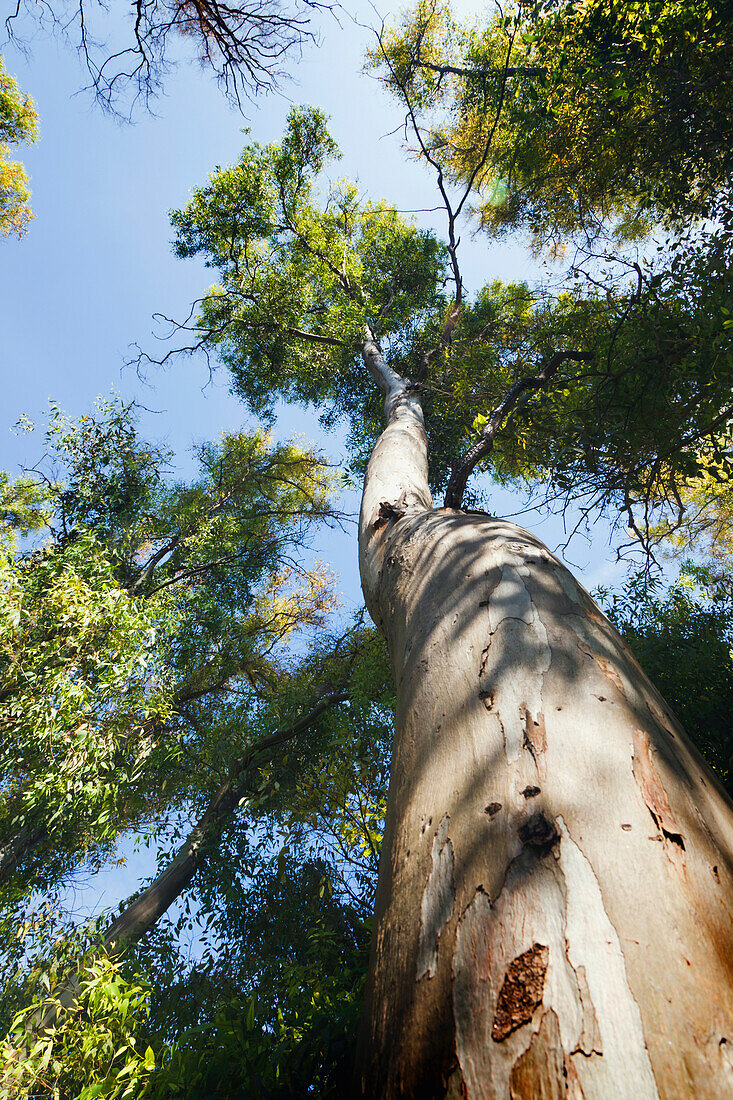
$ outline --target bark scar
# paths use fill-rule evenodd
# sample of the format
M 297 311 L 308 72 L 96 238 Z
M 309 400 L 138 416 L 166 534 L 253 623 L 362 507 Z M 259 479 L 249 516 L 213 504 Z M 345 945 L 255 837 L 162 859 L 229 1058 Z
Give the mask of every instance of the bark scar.
M 523 746 L 531 755 L 537 768 L 540 779 L 546 778 L 546 766 L 544 757 L 547 747 L 546 725 L 544 715 L 540 710 L 534 718 L 525 703 L 520 708 L 520 720 L 524 723 Z
M 494 703 L 494 691 L 487 689 L 481 689 L 479 692 L 479 697 L 483 703 L 487 711 L 491 711 Z
M 537 811 L 519 828 L 518 833 L 520 839 L 525 846 L 536 849 L 543 854 L 550 851 L 560 838 L 558 831 L 554 823 L 541 811 Z
M 577 644 L 578 649 L 584 654 L 592 659 L 603 674 L 617 689 L 624 698 L 626 694 L 623 682 L 618 672 L 614 666 L 610 661 L 596 653 L 586 642 L 581 639 Z
M 532 1038 L 529 1046 L 513 1065 L 510 1080 L 510 1100 L 563 1100 L 572 1096 L 574 1100 L 582 1097 L 582 1091 L 568 1092 L 568 1072 L 562 1052 L 562 1043 L 558 1015 L 550 1008 L 542 1017 L 539 1029 Z
M 445 813 L 433 840 L 432 851 L 432 867 L 423 893 L 417 967 L 417 981 L 428 975 L 429 979 L 435 975 L 437 968 L 438 941 L 443 930 L 452 915 L 455 901 L 454 868 L 454 856 L 452 843 L 448 835 L 450 817 Z
M 509 965 L 499 995 L 491 1032 L 493 1041 L 500 1042 L 519 1027 L 531 1020 L 535 1010 L 542 1002 L 545 978 L 549 957 L 549 947 L 535 942 L 532 947 L 518 956 Z
M 602 1056 L 603 1050 L 602 1038 L 595 1009 L 588 984 L 585 966 L 580 965 L 575 968 L 582 1010 L 582 1031 L 575 1049 L 587 1057 L 595 1053 Z

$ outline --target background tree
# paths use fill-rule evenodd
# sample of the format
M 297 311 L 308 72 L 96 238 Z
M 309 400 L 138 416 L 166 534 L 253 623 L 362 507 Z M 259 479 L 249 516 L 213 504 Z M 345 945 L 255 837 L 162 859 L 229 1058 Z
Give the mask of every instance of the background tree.
M 675 583 L 665 587 L 660 579 L 645 573 L 634 575 L 617 591 L 602 590 L 600 595 L 608 616 L 619 630 L 644 669 L 669 702 L 693 742 L 730 793 L 733 752 L 730 719 L 731 710 L 732 664 L 731 628 L 733 624 L 730 577 L 687 562 Z
M 26 142 L 34 142 L 37 137 L 37 116 L 32 100 L 21 92 L 16 82 L 5 69 L 4 60 L 0 57 L 0 233 L 20 236 L 26 231 L 28 222 L 32 216 L 29 205 L 30 194 L 27 174 L 21 163 L 9 159 L 10 146 Z
M 30 476 L 4 484 L 6 634 L 4 652 L 4 862 L 2 938 L 5 1025 L 13 1024 L 4 1052 L 6 1090 L 60 1089 L 63 1096 L 142 1094 L 154 1078 L 161 1095 L 187 1079 L 187 1094 L 229 1093 L 235 1067 L 211 1056 L 208 1043 L 240 1024 L 250 1039 L 236 1066 L 242 1088 L 335 1073 L 358 1002 L 381 826 L 391 710 L 380 648 L 363 628 L 319 636 L 304 649 L 304 633 L 322 623 L 331 602 L 325 576 L 296 562 L 315 524 L 337 517 L 328 497 L 335 477 L 318 457 L 292 445 L 273 447 L 261 433 L 233 435 L 200 450 L 201 478 L 186 484 L 165 479 L 166 455 L 139 440 L 133 408 L 103 402 L 97 414 L 72 421 L 55 409 L 47 435 L 50 477 Z M 131 830 L 153 833 L 160 850 L 158 873 L 113 915 L 103 914 L 85 928 L 63 918 L 63 886 L 108 859 L 118 837 Z M 281 929 L 266 951 L 261 942 L 262 923 L 274 919 L 267 902 L 279 898 Z M 51 536 L 39 549 L 13 543 L 12 535 L 46 527 Z M 193 967 L 181 940 L 197 922 L 200 955 Z M 287 927 L 303 927 L 309 931 L 301 953 L 290 948 Z M 286 640 L 300 636 L 298 648 L 287 652 Z
M 4 1049 L 5 1087 L 60 1087 L 62 1095 L 76 1096 L 97 1081 L 92 1070 L 114 1051 L 120 1056 L 101 1094 L 120 1096 L 134 1071 L 139 1091 L 146 1076 L 142 1055 L 148 1044 L 156 1075 L 147 1083 L 157 1095 L 266 1095 L 270 1089 L 290 1095 L 320 1083 L 326 1096 L 344 1083 L 365 968 L 368 923 L 381 829 L 390 722 L 389 704 L 379 699 L 380 650 L 367 643 L 352 670 L 347 709 L 320 708 L 320 721 L 300 722 L 308 736 L 281 738 L 279 751 L 263 754 L 216 832 L 200 832 L 196 874 L 178 885 L 178 913 L 166 921 L 164 906 L 141 929 L 129 917 L 177 862 L 166 849 L 177 844 L 175 822 L 164 835 L 160 874 L 111 924 L 105 916 L 80 932 L 42 915 L 39 929 L 26 922 L 19 945 L 15 923 L 4 954 L 14 945 L 21 964 L 4 987 L 6 1013 L 36 997 L 17 1017 Z M 149 1022 L 120 1015 L 129 997 L 141 991 Z M 79 1031 L 74 1018 L 92 994 L 97 998 L 93 1028 Z M 195 958 L 189 957 L 185 931 L 198 924 Z M 36 1039 L 24 1058 L 16 1055 L 27 1039 L 29 1023 Z M 126 955 L 120 959 L 120 927 L 127 920 Z M 73 999 L 68 998 L 70 973 L 77 974 Z M 77 1055 L 84 1036 L 90 1062 Z M 312 685 L 313 663 L 304 676 Z M 139 934 L 148 933 L 130 953 Z M 127 1039 L 119 1048 L 120 1027 Z M 39 1012 L 47 1025 L 38 1029 Z
M 161 811 L 196 780 L 195 760 L 206 774 L 227 741 L 236 738 L 237 709 L 257 708 L 262 693 L 273 689 L 280 673 L 270 653 L 292 633 L 321 621 L 329 606 L 328 579 L 317 571 L 293 570 L 292 551 L 305 545 L 310 525 L 332 512 L 327 496 L 331 474 L 317 457 L 290 445 L 272 448 L 262 434 L 232 436 L 200 451 L 201 478 L 188 485 L 164 482 L 165 455 L 137 439 L 132 409 L 108 403 L 98 416 L 72 422 L 56 411 L 47 435 L 52 463 L 64 463 L 56 478 L 4 485 L 10 504 L 31 486 L 49 510 L 50 539 L 36 549 L 11 551 L 3 556 L 2 728 L 3 732 L 2 878 L 14 877 L 46 888 L 81 861 L 94 864 L 122 831 Z
M 297 55 L 304 42 L 315 39 L 310 20 L 314 10 L 330 6 L 314 0 L 298 0 L 286 7 L 273 0 L 250 0 L 244 3 L 225 3 L 218 0 L 189 0 L 179 3 L 162 0 L 137 0 L 132 9 L 118 17 L 83 1 L 42 6 L 20 0 L 4 23 L 9 36 L 23 43 L 23 17 L 74 43 L 85 66 L 96 101 L 105 108 L 117 112 L 123 102 L 132 110 L 139 101 L 146 107 L 162 91 L 165 76 L 180 59 L 189 43 L 193 48 L 203 69 L 210 70 L 233 102 L 240 106 L 243 98 L 272 90 L 283 76 L 286 59 Z

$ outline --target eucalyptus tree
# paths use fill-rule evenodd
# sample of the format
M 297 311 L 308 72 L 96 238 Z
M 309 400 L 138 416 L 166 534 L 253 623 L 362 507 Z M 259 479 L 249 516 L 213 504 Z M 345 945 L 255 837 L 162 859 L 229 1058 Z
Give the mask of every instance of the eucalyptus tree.
M 625 506 L 650 464 L 690 474 L 690 449 L 716 447 L 716 433 L 729 417 L 731 356 L 721 341 L 713 371 L 708 357 L 685 348 L 677 358 L 663 424 L 633 415 L 654 376 L 651 351 L 633 375 L 633 343 L 615 310 L 623 293 L 629 308 L 649 289 L 635 281 L 615 298 L 583 288 L 551 300 L 519 285 L 493 284 L 469 299 L 459 267 L 458 226 L 501 124 L 515 36 L 503 16 L 488 33 L 505 44 L 492 102 L 495 122 L 472 148 L 475 165 L 455 197 L 439 149 L 453 152 L 449 130 L 423 122 L 422 108 L 435 109 L 435 88 L 423 85 L 384 36 L 380 48 L 388 82 L 402 95 L 418 153 L 435 171 L 449 222 L 446 244 L 408 222 L 386 203 L 363 200 L 351 183 L 326 184 L 324 167 L 337 151 L 318 110 L 294 110 L 280 144 L 247 146 L 238 165 L 217 171 L 174 218 L 179 256 L 204 255 L 220 277 L 202 300 L 194 344 L 216 348 L 244 402 L 262 416 L 278 397 L 319 405 L 327 422 L 347 418 L 355 465 L 365 471 L 359 533 L 360 570 L 366 603 L 389 648 L 397 701 L 395 741 L 356 1083 L 360 1095 L 390 1097 L 718 1097 L 730 1087 L 731 934 L 733 814 L 726 795 L 601 610 L 539 539 L 462 502 L 475 467 L 493 460 L 498 477 L 547 470 L 573 490 L 573 470 L 598 489 L 600 504 Z M 606 436 L 583 433 L 582 409 L 601 393 L 607 400 Z M 659 309 L 694 314 L 699 305 L 692 292 L 678 302 L 661 294 Z M 544 426 L 539 453 L 532 450 L 534 414 Z M 620 362 L 616 401 L 606 367 Z M 434 505 L 432 489 L 447 487 L 446 506 Z M 553 452 L 552 423 L 563 429 Z
M 276 693 L 257 710 L 237 709 L 238 747 L 219 745 L 220 765 L 211 760 L 158 837 L 160 871 L 113 915 L 103 914 L 85 925 L 62 920 L 50 905 L 24 915 L 20 923 L 11 912 L 0 919 L 4 967 L 3 1014 L 11 1027 L 1 1049 L 0 1093 L 5 1096 L 56 1090 L 62 1097 L 135 1095 L 203 1097 L 264 1094 L 267 1089 L 330 1087 L 343 1076 L 364 980 L 368 922 L 383 815 L 384 774 L 392 725 L 383 654 L 373 631 L 355 629 L 338 638 L 323 636 L 278 682 Z M 183 821 L 201 815 L 181 845 Z M 187 941 L 197 929 L 193 959 Z
M 178 968 L 169 982 L 184 990 L 227 973 L 227 1004 L 256 996 L 268 952 L 253 957 L 247 914 L 257 883 L 266 879 L 277 854 L 278 880 L 302 879 L 331 896 L 335 922 L 349 899 L 350 923 L 339 933 L 356 982 L 312 974 L 304 1004 L 289 1004 L 286 985 L 262 984 L 259 1051 L 306 1049 L 324 1023 L 325 1004 L 355 1006 L 359 985 L 353 956 L 364 950 L 364 927 L 382 821 L 383 746 L 391 730 L 391 710 L 373 638 L 358 622 L 336 636 L 324 628 L 333 603 L 325 569 L 301 560 L 317 524 L 339 520 L 330 497 L 339 480 L 319 456 L 294 444 L 276 446 L 262 433 L 236 433 L 199 449 L 199 477 L 177 483 L 165 470 L 170 456 L 139 439 L 134 408 L 103 402 L 97 414 L 72 421 L 55 408 L 47 434 L 47 461 L 18 479 L 0 478 L 2 733 L 0 947 L 5 1024 L 13 1026 L 3 1049 L 0 1091 L 46 1088 L 71 1096 L 98 1084 L 109 1097 L 142 1086 L 150 1067 L 135 1048 L 148 998 L 130 972 L 137 954 L 159 987 L 153 996 L 159 1020 L 167 990 L 157 974 L 163 960 L 177 954 Z M 108 861 L 121 834 L 152 831 L 160 848 L 157 873 L 118 908 L 79 932 L 51 915 L 64 886 Z M 165 940 L 175 902 L 179 935 L 192 905 L 201 912 L 208 952 L 191 977 L 187 960 Z M 200 1047 L 169 1065 L 172 1082 L 182 1063 L 192 1072 Z M 239 1071 L 246 1081 L 256 1060 L 249 1046 Z M 168 1032 L 149 1035 L 159 1053 L 177 1032 Z M 212 995 L 207 1008 L 223 1010 Z

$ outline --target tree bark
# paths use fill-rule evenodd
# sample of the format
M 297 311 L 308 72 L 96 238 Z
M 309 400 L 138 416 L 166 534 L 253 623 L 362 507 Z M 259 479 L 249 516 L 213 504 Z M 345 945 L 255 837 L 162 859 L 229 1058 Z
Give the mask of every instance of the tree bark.
M 26 826 L 0 846 L 0 885 L 7 880 L 31 851 L 37 846 L 46 835 L 46 830 L 44 826 Z
M 485 516 L 433 508 L 428 487 L 426 442 L 417 396 L 383 380 L 388 421 L 367 468 L 360 525 L 360 563 L 366 604 L 389 644 L 397 692 L 397 723 L 368 982 L 357 1054 L 355 1093 L 361 1097 L 469 1100 L 719 1100 L 733 1093 L 733 806 L 617 633 L 582 587 L 536 537 L 512 524 Z

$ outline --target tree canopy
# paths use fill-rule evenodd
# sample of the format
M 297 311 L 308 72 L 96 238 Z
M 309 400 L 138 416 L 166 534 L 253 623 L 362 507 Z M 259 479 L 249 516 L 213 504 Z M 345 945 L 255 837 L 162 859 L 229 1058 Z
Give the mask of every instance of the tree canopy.
M 589 505 L 623 512 L 636 535 L 647 537 L 655 509 L 678 505 L 686 474 L 728 476 L 724 425 L 729 420 L 730 166 L 725 161 L 731 106 L 715 93 L 717 66 L 731 44 L 727 6 L 666 5 L 549 4 L 523 7 L 468 27 L 455 21 L 446 6 L 421 4 L 396 26 L 383 29 L 372 55 L 384 82 L 404 107 L 412 151 L 436 176 L 447 210 L 450 240 L 454 240 L 457 215 L 470 204 L 488 234 L 529 233 L 538 249 L 549 246 L 557 257 L 572 248 L 564 285 L 534 289 L 532 315 L 541 320 L 541 343 L 534 323 L 522 333 L 508 380 L 490 388 L 486 405 L 476 381 L 467 404 L 479 414 L 475 461 L 494 449 L 497 472 L 549 482 L 549 499 L 586 499 Z M 500 434 L 491 409 L 502 412 L 501 393 L 524 378 L 527 382 L 510 431 Z M 563 348 L 577 353 L 547 370 L 525 355 L 540 349 L 547 364 Z M 460 503 L 460 485 L 454 481 L 450 503 Z
M 371 55 L 391 89 L 429 123 L 417 141 L 422 158 L 435 157 L 450 180 L 471 181 L 483 226 L 491 232 L 529 230 L 539 247 L 581 232 L 592 237 L 613 227 L 619 237 L 637 237 L 657 221 L 678 226 L 691 216 L 706 216 L 711 198 L 728 187 L 732 167 L 727 159 L 732 112 L 728 89 L 720 79 L 731 50 L 731 14 L 726 3 L 697 4 L 664 0 L 616 5 L 599 0 L 588 3 L 543 0 L 490 13 L 469 24 L 455 18 L 449 4 L 420 3 L 396 25 L 385 26 Z
M 362 201 L 354 184 L 342 183 L 322 194 L 317 188 L 325 157 L 337 155 L 319 111 L 293 111 L 281 146 L 247 148 L 238 166 L 219 171 L 172 220 L 178 232 L 176 250 L 183 257 L 203 253 L 222 281 L 206 294 L 196 326 L 196 346 L 214 347 L 233 374 L 236 389 L 255 412 L 264 414 L 275 396 L 318 404 L 327 422 L 347 417 L 357 465 L 369 447 L 379 422 L 377 396 L 359 361 L 365 324 L 381 342 L 393 367 L 421 387 L 431 448 L 431 476 L 437 489 L 447 484 L 450 504 L 460 504 L 467 477 L 478 462 L 487 462 L 497 478 L 542 481 L 549 499 L 587 499 L 588 506 L 625 514 L 630 526 L 646 538 L 660 508 L 675 506 L 689 477 L 729 477 L 730 463 L 724 427 L 730 416 L 730 221 L 727 205 L 717 205 L 718 227 L 711 233 L 691 227 L 662 246 L 652 262 L 610 261 L 606 277 L 576 265 L 560 294 L 493 282 L 467 301 L 454 270 L 455 246 L 414 227 L 387 205 Z M 451 275 L 458 292 L 452 299 L 444 289 Z M 508 416 L 512 430 L 500 431 Z
M 600 511 L 627 527 L 634 548 L 710 551 L 666 587 L 645 573 L 602 597 L 610 616 L 684 721 L 698 749 L 730 788 L 731 584 L 723 559 L 730 540 L 733 289 L 729 82 L 722 80 L 732 41 L 728 5 L 661 1 L 622 5 L 546 1 L 462 25 L 444 5 L 424 4 L 378 32 L 369 62 L 399 103 L 410 153 L 434 176 L 445 216 L 444 238 L 333 173 L 340 155 L 322 110 L 293 108 L 280 141 L 247 144 L 237 164 L 217 170 L 172 217 L 179 258 L 202 257 L 215 275 L 178 334 L 227 368 L 234 391 L 263 426 L 198 447 L 196 476 L 177 480 L 167 451 L 140 438 L 134 408 L 113 401 L 74 421 L 54 407 L 46 435 L 47 461 L 15 478 L 0 476 L 0 948 L 7 1037 L 0 1095 L 186 1097 L 342 1095 L 348 1080 L 383 829 L 394 706 L 388 654 L 375 630 L 339 617 L 329 574 L 308 556 L 313 532 L 338 520 L 342 475 L 302 443 L 272 443 L 278 400 L 316 407 L 326 428 L 347 424 L 350 470 L 360 472 L 382 427 L 382 400 L 370 362 L 422 399 L 433 487 L 453 510 L 487 506 L 492 482 L 524 488 L 563 510 L 571 502 L 592 520 Z M 110 103 L 124 81 L 147 97 L 163 75 L 170 32 L 191 33 L 222 80 L 268 83 L 271 63 L 303 33 L 299 17 L 271 28 L 269 10 L 153 6 L 137 6 L 142 38 L 113 57 L 130 70 L 87 59 L 97 91 Z M 66 911 L 65 888 L 103 865 L 134 834 L 158 849 L 157 871 L 114 913 L 81 925 Z M 472 293 L 463 283 L 460 244 L 466 223 L 491 237 L 519 234 L 554 258 L 552 283 L 490 281 Z M 229 55 L 224 36 L 256 18 L 270 54 Z M 381 523 L 400 517 L 400 501 L 385 503 Z

